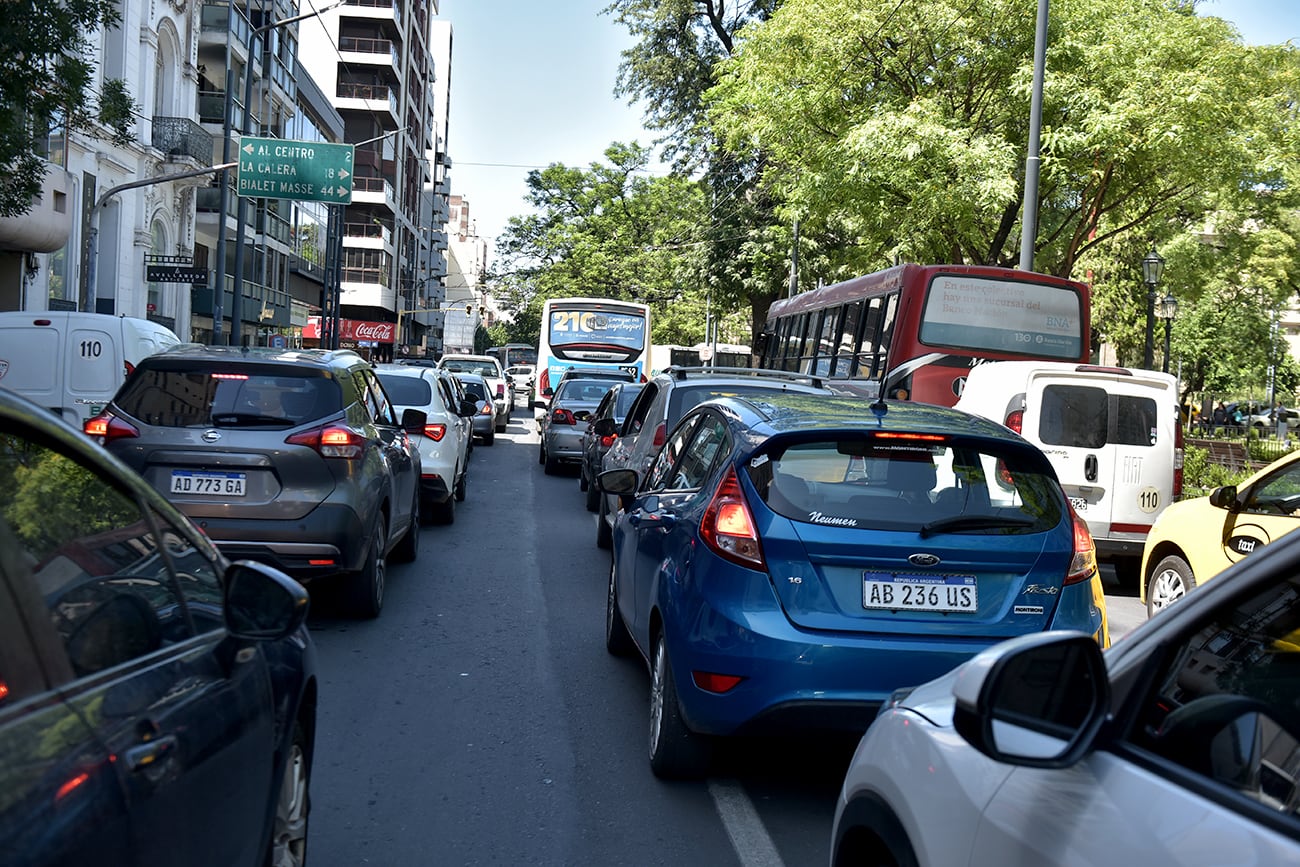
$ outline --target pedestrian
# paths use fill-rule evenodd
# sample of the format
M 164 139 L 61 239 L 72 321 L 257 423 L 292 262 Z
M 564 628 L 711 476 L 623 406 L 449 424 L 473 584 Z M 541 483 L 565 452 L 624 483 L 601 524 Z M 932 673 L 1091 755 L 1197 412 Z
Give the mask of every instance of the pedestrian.
M 1215 433 L 1221 427 L 1226 425 L 1228 418 L 1226 409 L 1222 401 L 1218 401 L 1212 412 L 1211 423 L 1212 421 L 1211 433 Z

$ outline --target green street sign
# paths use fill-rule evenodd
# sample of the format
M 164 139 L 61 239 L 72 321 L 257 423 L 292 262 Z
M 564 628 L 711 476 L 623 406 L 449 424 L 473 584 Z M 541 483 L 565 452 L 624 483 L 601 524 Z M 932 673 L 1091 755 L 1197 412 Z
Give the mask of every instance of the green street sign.
M 240 143 L 237 182 L 238 196 L 315 201 L 338 204 L 351 203 L 354 145 L 251 137 L 245 136 Z

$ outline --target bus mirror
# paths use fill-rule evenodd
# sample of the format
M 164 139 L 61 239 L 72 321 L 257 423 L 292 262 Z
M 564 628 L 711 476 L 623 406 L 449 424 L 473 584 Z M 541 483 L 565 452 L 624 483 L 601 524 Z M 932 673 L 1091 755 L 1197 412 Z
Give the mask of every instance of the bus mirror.
M 763 331 L 757 337 L 753 349 L 754 354 L 758 356 L 764 356 L 771 336 L 769 332 Z

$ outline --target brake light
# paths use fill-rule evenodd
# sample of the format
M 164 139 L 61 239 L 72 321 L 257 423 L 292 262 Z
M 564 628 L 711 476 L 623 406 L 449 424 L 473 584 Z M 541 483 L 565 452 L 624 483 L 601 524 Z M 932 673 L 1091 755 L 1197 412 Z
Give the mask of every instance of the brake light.
M 1007 415 L 1004 425 L 1017 434 L 1022 434 L 1024 410 L 1015 410 Z
M 124 360 L 123 364 L 125 377 L 129 377 L 135 368 L 133 364 L 128 361 Z
M 723 558 L 750 568 L 765 570 L 766 566 L 754 521 L 733 467 L 728 467 L 701 521 L 700 534 L 703 541 L 713 551 Z
M 610 448 L 614 442 L 618 438 L 616 434 L 602 436 L 600 441 L 603 448 Z
M 572 412 L 566 409 L 558 408 L 552 412 L 551 419 L 551 424 L 572 425 L 576 423 Z
M 656 428 L 652 442 L 653 447 L 658 448 L 662 446 L 666 440 L 666 424 L 662 422 Z
M 545 391 L 549 386 L 549 368 L 544 368 L 541 372 L 536 384 L 536 391 L 539 398 L 543 396 Z
M 1066 585 L 1080 583 L 1091 579 L 1097 573 L 1097 564 L 1095 544 L 1085 521 L 1079 517 L 1072 506 L 1068 506 L 1073 525 L 1073 556 L 1068 568 L 1064 583 Z
M 1183 471 L 1184 461 L 1184 432 L 1180 422 L 1175 427 L 1173 470 L 1174 468 L 1172 497 L 1175 502 L 1182 497 L 1184 475 Z
M 438 423 L 424 425 L 423 434 L 436 442 L 440 442 L 446 434 L 446 425 Z
M 285 439 L 286 444 L 303 445 L 314 449 L 324 457 L 351 459 L 360 457 L 364 452 L 365 438 L 354 430 L 342 426 L 330 425 L 291 435 Z
M 83 424 L 83 433 L 90 437 L 95 438 L 102 445 L 119 438 L 135 438 L 139 436 L 139 429 L 106 411 L 88 420 Z
M 488 415 L 492 414 L 493 410 L 493 406 L 491 401 L 486 401 L 482 409 L 480 410 L 480 414 Z

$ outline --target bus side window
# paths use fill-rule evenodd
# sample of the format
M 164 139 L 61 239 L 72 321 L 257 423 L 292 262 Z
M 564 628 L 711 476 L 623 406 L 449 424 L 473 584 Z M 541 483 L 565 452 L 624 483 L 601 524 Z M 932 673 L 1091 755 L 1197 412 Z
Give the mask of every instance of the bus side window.
M 863 306 L 862 300 L 845 305 L 838 335 L 835 339 L 837 360 L 834 372 L 838 375 L 853 376 L 858 373 L 854 363 L 856 359 L 859 326 L 861 322 L 861 313 Z
M 825 371 L 826 375 L 842 375 L 845 371 L 837 369 L 835 364 L 838 346 L 843 307 L 835 307 L 824 310 L 816 349 L 817 355 L 817 369 Z

